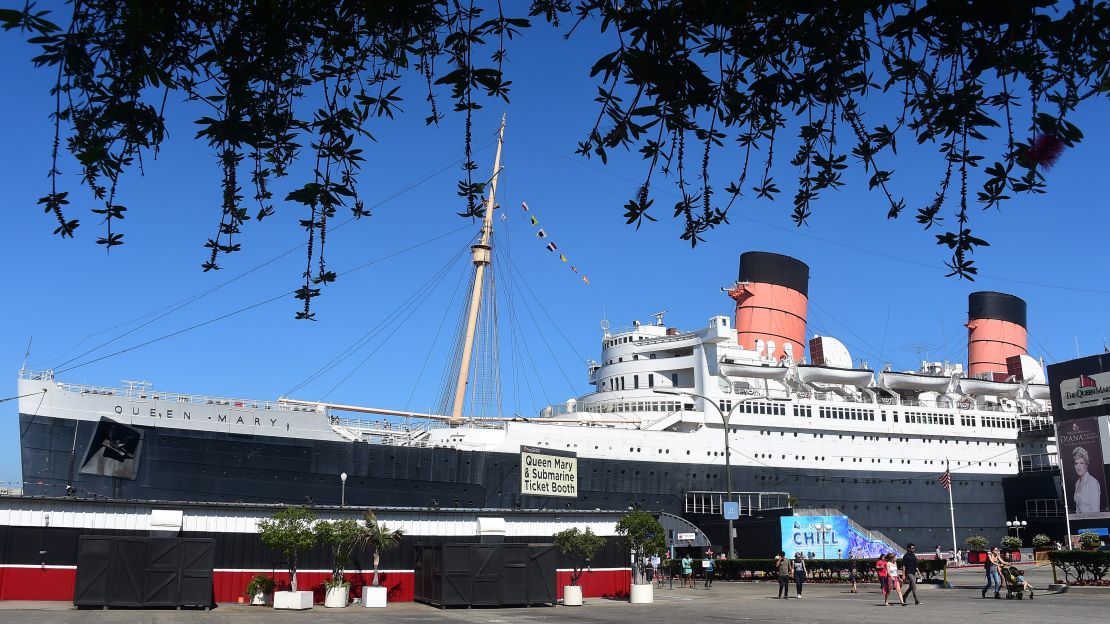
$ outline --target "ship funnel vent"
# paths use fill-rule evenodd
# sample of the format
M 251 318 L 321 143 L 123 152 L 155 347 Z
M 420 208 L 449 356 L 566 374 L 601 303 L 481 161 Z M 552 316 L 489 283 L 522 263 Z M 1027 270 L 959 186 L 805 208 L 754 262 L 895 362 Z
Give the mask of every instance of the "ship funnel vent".
M 809 267 L 804 263 L 791 257 L 774 253 L 744 252 L 740 257 L 738 283 L 727 292 L 736 302 L 736 326 L 739 345 L 743 348 L 762 352 L 765 346 L 767 358 L 779 359 L 789 355 L 796 358 L 804 355 L 808 298 Z

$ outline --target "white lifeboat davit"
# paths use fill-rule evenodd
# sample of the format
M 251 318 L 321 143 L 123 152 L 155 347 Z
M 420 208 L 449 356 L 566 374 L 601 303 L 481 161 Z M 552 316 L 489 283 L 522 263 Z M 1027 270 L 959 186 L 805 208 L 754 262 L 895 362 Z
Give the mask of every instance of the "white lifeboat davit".
M 798 365 L 797 370 L 797 379 L 803 383 L 823 383 L 849 385 L 860 387 L 867 387 L 874 381 L 873 370 L 811 365 Z
M 1032 383 L 1027 385 L 1027 391 L 1029 398 L 1036 400 L 1046 400 L 1050 399 L 1050 390 L 1048 384 L 1036 384 Z
M 905 373 L 884 371 L 880 374 L 879 383 L 880 387 L 891 390 L 906 390 L 918 392 L 927 391 L 941 393 L 946 392 L 952 380 L 947 376 L 938 376 L 913 373 Z
M 790 368 L 776 364 L 748 363 L 740 363 L 732 361 L 726 359 L 722 359 L 719 364 L 720 371 L 724 374 L 731 377 L 754 378 L 780 380 L 784 380 Z
M 959 381 L 961 391 L 965 394 L 975 396 L 995 396 L 1016 397 L 1021 387 L 1020 383 L 1012 382 L 1003 382 L 969 378 L 961 378 Z

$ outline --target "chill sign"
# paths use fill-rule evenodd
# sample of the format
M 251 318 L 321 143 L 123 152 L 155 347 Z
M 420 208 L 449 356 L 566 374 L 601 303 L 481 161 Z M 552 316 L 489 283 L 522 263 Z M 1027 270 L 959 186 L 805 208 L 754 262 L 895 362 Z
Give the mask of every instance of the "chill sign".
M 521 491 L 522 495 L 565 497 L 576 498 L 578 477 L 577 458 L 575 453 L 521 445 Z

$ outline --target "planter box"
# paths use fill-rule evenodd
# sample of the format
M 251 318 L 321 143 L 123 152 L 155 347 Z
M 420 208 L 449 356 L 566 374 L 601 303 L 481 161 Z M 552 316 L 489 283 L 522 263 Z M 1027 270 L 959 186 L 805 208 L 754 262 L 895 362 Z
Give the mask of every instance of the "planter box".
M 653 584 L 648 584 L 640 585 L 632 583 L 630 591 L 630 604 L 648 604 L 653 603 Z
M 274 593 L 274 609 L 301 610 L 307 610 L 312 608 L 313 604 L 313 592 L 309 591 L 299 591 L 295 592 L 289 591 L 283 591 Z
M 327 608 L 344 608 L 348 605 L 349 587 L 345 586 L 338 586 L 326 590 L 324 606 Z
M 573 585 L 563 586 L 563 602 L 564 606 L 581 606 L 583 603 L 583 596 L 581 586 Z
M 375 587 L 367 585 L 362 588 L 362 602 L 364 607 L 373 608 L 383 608 L 387 606 L 388 587 Z

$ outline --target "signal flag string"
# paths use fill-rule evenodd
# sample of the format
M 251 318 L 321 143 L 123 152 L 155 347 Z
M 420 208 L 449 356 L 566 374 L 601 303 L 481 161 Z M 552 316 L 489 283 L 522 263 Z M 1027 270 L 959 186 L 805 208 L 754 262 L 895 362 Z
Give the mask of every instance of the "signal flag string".
M 561 251 L 558 255 L 560 261 L 567 264 L 572 272 L 579 276 L 585 285 L 591 284 L 588 276 L 579 273 L 579 269 L 574 265 L 569 263 L 568 257 Z M 531 210 L 527 203 L 522 201 L 521 206 L 524 212 L 531 213 L 529 218 L 530 224 L 534 227 L 539 227 L 539 219 Z M 557 243 L 552 239 L 544 247 L 549 251 L 554 253 L 559 250 Z M 548 235 L 544 228 L 539 228 L 536 232 L 537 239 L 547 239 Z

